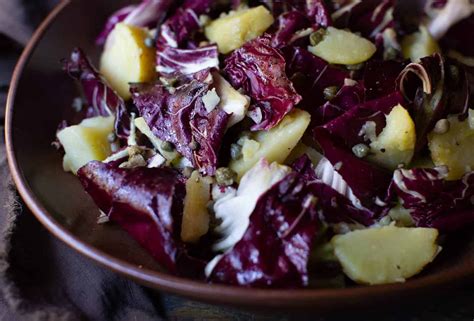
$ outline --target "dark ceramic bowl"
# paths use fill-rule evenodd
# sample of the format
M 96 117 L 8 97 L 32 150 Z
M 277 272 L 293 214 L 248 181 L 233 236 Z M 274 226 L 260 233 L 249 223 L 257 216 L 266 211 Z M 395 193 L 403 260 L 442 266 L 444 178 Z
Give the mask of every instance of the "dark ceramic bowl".
M 93 43 L 108 15 L 126 2 L 117 0 L 77 1 L 68 0 L 61 3 L 39 28 L 25 50 L 15 70 L 9 95 L 6 117 L 6 135 L 7 151 L 13 177 L 21 195 L 38 220 L 53 234 L 79 252 L 102 265 L 149 287 L 208 302 L 255 308 L 286 309 L 302 308 L 323 311 L 356 308 L 373 307 L 397 300 L 413 298 L 429 291 L 435 292 L 443 288 L 471 280 L 474 274 L 474 236 L 469 230 L 450 237 L 437 260 L 420 275 L 403 284 L 337 289 L 261 290 L 207 284 L 173 276 L 160 269 L 156 262 L 125 233 L 116 226 L 96 224 L 98 210 L 89 197 L 83 191 L 77 178 L 62 171 L 61 155 L 50 145 L 55 137 L 56 128 L 77 93 L 74 83 L 61 69 L 60 60 L 68 56 L 74 46 L 81 46 L 96 62 L 100 50 Z

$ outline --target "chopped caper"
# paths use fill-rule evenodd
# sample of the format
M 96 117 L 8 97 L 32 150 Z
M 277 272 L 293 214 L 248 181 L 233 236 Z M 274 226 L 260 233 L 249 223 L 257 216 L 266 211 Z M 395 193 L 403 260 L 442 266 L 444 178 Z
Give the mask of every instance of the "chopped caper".
M 190 143 L 189 142 L 189 146 L 193 151 L 196 150 L 200 147 L 199 143 L 194 140 Z
M 164 151 L 169 152 L 173 152 L 174 150 L 174 146 L 171 142 L 163 141 L 161 145 L 161 147 Z
M 238 144 L 232 144 L 230 148 L 230 151 L 231 157 L 233 160 L 237 160 L 241 158 L 242 156 L 242 146 L 241 146 Z
M 218 184 L 218 185 L 225 186 L 229 186 L 233 184 L 237 176 L 237 175 L 234 171 L 229 168 L 225 167 L 223 167 L 216 170 L 215 177 Z
M 310 42 L 311 46 L 315 46 L 321 42 L 324 38 L 326 34 L 326 30 L 324 29 L 320 29 L 315 32 L 313 32 L 310 36 Z
M 326 87 L 323 92 L 324 98 L 328 101 L 332 100 L 337 94 L 337 93 L 339 90 L 340 89 L 336 86 L 329 86 L 331 87 Z
M 146 47 L 151 48 L 154 46 L 154 40 L 152 38 L 148 37 L 146 37 L 144 42 Z
M 352 150 L 355 156 L 359 158 L 363 158 L 367 156 L 370 150 L 370 149 L 367 145 L 363 144 L 358 144 L 354 146 L 353 146 Z
M 437 134 L 444 134 L 448 132 L 450 128 L 450 123 L 448 119 L 440 119 L 435 125 L 433 132 Z

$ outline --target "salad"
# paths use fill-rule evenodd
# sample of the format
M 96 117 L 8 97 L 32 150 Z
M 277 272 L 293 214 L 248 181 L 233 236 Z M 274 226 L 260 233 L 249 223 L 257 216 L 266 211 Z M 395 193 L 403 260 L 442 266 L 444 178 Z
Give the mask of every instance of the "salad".
M 353 284 L 381 284 L 402 282 L 422 271 L 441 251 L 440 237 L 457 232 L 474 222 L 474 73 L 474 44 L 467 33 L 474 28 L 474 5 L 468 0 L 397 1 L 393 0 L 223 1 L 201 0 L 148 0 L 122 8 L 109 18 L 96 42 L 104 49 L 97 69 L 79 48 L 64 60 L 64 70 L 79 83 L 83 93 L 72 102 L 74 117 L 67 117 L 58 129 L 56 144 L 64 154 L 63 169 L 76 175 L 99 209 L 98 224 L 118 224 L 171 273 L 208 282 L 253 287 L 341 287 Z

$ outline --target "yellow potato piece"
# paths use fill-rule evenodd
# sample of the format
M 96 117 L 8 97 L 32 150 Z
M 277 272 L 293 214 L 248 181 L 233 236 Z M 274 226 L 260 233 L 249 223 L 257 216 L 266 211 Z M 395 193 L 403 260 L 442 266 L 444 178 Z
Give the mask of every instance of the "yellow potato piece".
M 334 252 L 341 264 L 346 275 L 357 283 L 366 284 L 384 284 L 402 282 L 420 272 L 428 263 L 432 262 L 441 249 L 436 243 L 438 233 L 437 229 L 423 228 L 410 228 L 391 226 L 354 231 L 343 235 L 336 235 L 331 241 L 334 247 Z
M 68 127 L 58 132 L 57 137 L 65 151 L 63 163 L 64 170 L 72 172 L 76 174 L 79 168 L 94 160 L 102 161 L 108 157 L 111 153 L 111 149 L 108 137 L 114 130 L 114 117 L 98 117 L 87 119 L 82 122 L 78 125 Z
M 181 237 L 182 241 L 191 243 L 199 241 L 200 238 L 208 232 L 210 219 L 207 207 L 210 197 L 212 180 L 208 177 L 201 177 L 198 171 L 194 171 L 191 176 L 187 181 L 186 186 L 186 196 L 184 202 L 184 208 L 181 233 Z
M 313 164 L 313 165 L 317 165 L 323 157 L 323 155 L 313 148 L 306 145 L 300 141 L 292 151 L 285 161 L 286 164 L 291 164 L 297 160 L 304 155 L 307 155 Z
M 419 60 L 424 57 L 429 56 L 437 52 L 440 52 L 440 49 L 435 39 L 431 36 L 425 26 L 421 26 L 419 31 L 410 35 L 404 37 L 401 44 L 402 48 L 402 53 L 405 59 L 409 59 L 414 62 L 420 61 Z
M 150 36 L 146 29 L 120 23 L 119 22 L 108 37 L 101 59 L 101 65 L 100 72 L 106 79 L 110 85 L 123 99 L 128 100 L 131 96 L 129 89 L 129 83 L 140 82 L 148 82 L 153 80 L 156 74 L 155 67 L 155 49 L 145 46 L 145 39 Z
M 447 180 L 455 180 L 459 179 L 467 172 L 474 170 L 474 126 L 470 126 L 469 118 L 460 122 L 457 116 L 452 116 L 448 118 L 449 124 L 449 128 L 447 132 L 443 134 L 438 134 L 433 132 L 428 135 L 429 148 L 431 152 L 431 157 L 435 165 L 440 166 L 446 165 L 449 170 Z M 471 110 L 470 117 L 474 114 Z
M 408 165 L 413 158 L 416 140 L 416 132 L 414 122 L 406 109 L 400 105 L 398 105 L 392 109 L 391 113 L 386 118 L 386 126 L 380 134 L 370 145 L 371 149 L 369 158 L 367 159 L 381 166 L 391 170 L 395 170 L 399 164 L 403 164 Z
M 229 14 L 211 22 L 205 29 L 205 35 L 211 42 L 215 42 L 218 46 L 220 53 L 225 54 L 229 53 L 234 50 L 239 48 L 246 42 L 255 39 L 261 35 L 273 24 L 274 20 L 273 15 L 263 6 L 253 8 L 240 10 Z
M 268 131 L 260 131 L 252 134 L 249 139 L 244 140 L 242 151 L 243 157 L 237 160 L 230 161 L 230 168 L 237 173 L 239 179 L 263 157 L 270 163 L 274 162 L 283 163 L 301 139 L 309 125 L 310 121 L 310 115 L 305 111 L 295 108 L 292 112 L 285 116 L 277 126 Z
M 322 41 L 315 46 L 309 46 L 308 51 L 332 64 L 337 64 L 350 65 L 362 63 L 371 58 L 376 51 L 376 48 L 374 44 L 368 40 L 353 33 L 343 30 L 337 29 L 333 27 L 328 27 L 326 33 Z

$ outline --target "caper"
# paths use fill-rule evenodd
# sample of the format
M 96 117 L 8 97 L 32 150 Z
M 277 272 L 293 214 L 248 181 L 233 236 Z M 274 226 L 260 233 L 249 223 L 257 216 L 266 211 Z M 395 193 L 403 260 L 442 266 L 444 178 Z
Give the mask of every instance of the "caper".
M 234 171 L 229 168 L 225 167 L 223 167 L 216 170 L 215 177 L 218 184 L 218 185 L 225 186 L 229 186 L 233 184 L 237 176 L 237 175 Z
M 444 134 L 448 132 L 450 128 L 450 124 L 449 120 L 445 119 L 440 119 L 435 125 L 433 132 L 437 134 Z
M 188 147 L 192 149 L 190 150 L 194 150 L 192 151 L 199 149 L 200 146 L 199 143 L 194 140 L 187 146 L 190 146 Z
M 241 158 L 242 156 L 242 146 L 241 146 L 238 144 L 232 144 L 230 148 L 230 151 L 231 157 L 233 160 L 237 160 Z
M 363 144 L 358 144 L 354 146 L 353 146 L 352 150 L 355 156 L 359 158 L 363 158 L 367 156 L 370 150 L 370 149 L 367 145 Z
M 154 40 L 152 38 L 149 37 L 145 38 L 145 39 L 144 43 L 146 47 L 151 48 L 154 46 Z
M 324 98 L 328 101 L 332 100 L 337 94 L 339 90 L 340 89 L 336 86 L 329 86 L 331 87 L 326 87 L 323 91 Z
M 310 42 L 311 46 L 315 46 L 321 42 L 324 38 L 326 34 L 326 30 L 324 29 L 320 29 L 315 32 L 313 32 L 310 36 Z
M 161 145 L 161 147 L 164 151 L 169 152 L 173 152 L 174 150 L 174 146 L 171 142 L 163 141 Z

